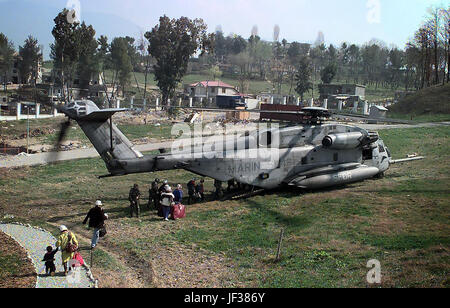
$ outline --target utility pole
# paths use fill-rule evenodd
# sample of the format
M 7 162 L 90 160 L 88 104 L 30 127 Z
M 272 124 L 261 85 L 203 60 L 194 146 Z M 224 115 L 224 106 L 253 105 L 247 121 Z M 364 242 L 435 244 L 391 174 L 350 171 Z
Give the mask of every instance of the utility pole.
M 27 110 L 27 154 L 29 154 L 29 135 L 30 131 L 29 120 L 29 112 L 30 106 L 28 105 L 26 106 Z

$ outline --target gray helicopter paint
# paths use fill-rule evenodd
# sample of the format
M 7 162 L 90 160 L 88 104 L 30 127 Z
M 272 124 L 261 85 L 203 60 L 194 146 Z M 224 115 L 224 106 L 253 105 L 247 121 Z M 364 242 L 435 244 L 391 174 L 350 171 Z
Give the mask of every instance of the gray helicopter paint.
M 105 162 L 111 175 L 120 175 L 178 169 L 184 169 L 200 175 L 223 181 L 234 179 L 239 182 L 269 189 L 288 184 L 304 188 L 318 188 L 344 184 L 369 178 L 388 169 L 390 158 L 382 141 L 378 136 L 358 127 L 338 124 L 307 125 L 278 129 L 271 129 L 233 136 L 225 139 L 222 144 L 207 147 L 200 138 L 178 154 L 148 155 L 144 156 L 133 148 L 132 144 L 113 124 L 113 150 L 110 143 L 110 125 L 108 119 L 112 114 L 124 110 L 118 109 L 99 110 L 91 101 L 81 101 L 70 105 L 62 111 L 71 118 L 77 121 Z M 267 156 L 263 158 L 253 155 L 262 149 Z M 371 154 L 369 159 L 363 156 L 363 148 Z M 180 157 L 180 153 L 186 155 Z

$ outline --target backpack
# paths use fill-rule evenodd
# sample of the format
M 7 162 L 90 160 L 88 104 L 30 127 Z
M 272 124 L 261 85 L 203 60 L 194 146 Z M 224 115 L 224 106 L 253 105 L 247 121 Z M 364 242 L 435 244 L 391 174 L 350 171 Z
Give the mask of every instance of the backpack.
M 73 237 L 71 231 L 68 236 L 68 242 L 66 246 L 65 251 L 69 253 L 73 253 L 77 251 L 78 250 L 78 246 L 72 242 Z

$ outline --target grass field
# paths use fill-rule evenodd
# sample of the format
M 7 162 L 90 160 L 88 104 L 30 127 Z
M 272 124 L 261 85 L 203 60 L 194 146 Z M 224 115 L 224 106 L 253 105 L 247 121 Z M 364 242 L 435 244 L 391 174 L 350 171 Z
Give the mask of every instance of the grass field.
M 128 191 L 133 183 L 139 183 L 144 192 L 154 177 L 165 178 L 172 184 L 185 183 L 192 177 L 190 173 L 178 170 L 153 174 L 145 174 L 99 180 L 96 176 L 105 173 L 104 163 L 98 159 L 87 159 L 37 167 L 12 170 L 0 170 L 0 217 L 9 214 L 33 223 L 54 226 L 64 223 L 88 241 L 91 232 L 79 224 L 97 197 L 104 201 L 106 210 L 110 215 L 107 238 L 103 240 L 94 272 L 101 277 L 131 277 L 122 281 L 120 285 L 131 286 L 142 283 L 142 279 L 132 277 L 137 265 L 150 263 L 157 286 L 250 287 L 366 287 L 367 262 L 371 259 L 379 259 L 382 270 L 382 287 L 449 287 L 450 252 L 449 201 L 450 195 L 448 127 L 401 129 L 379 131 L 382 137 L 396 159 L 415 152 L 426 157 L 424 161 L 392 166 L 383 179 L 370 180 L 334 189 L 311 192 L 289 189 L 284 189 L 243 200 L 222 202 L 210 201 L 211 195 L 207 194 L 208 202 L 188 207 L 188 218 L 174 222 L 164 223 L 151 211 L 144 210 L 142 219 L 128 218 Z M 278 239 L 281 229 L 285 229 L 280 261 L 275 261 Z M 213 192 L 213 181 L 207 178 L 206 190 Z M 123 260 L 137 260 L 132 266 Z M 102 286 L 110 286 L 104 281 Z

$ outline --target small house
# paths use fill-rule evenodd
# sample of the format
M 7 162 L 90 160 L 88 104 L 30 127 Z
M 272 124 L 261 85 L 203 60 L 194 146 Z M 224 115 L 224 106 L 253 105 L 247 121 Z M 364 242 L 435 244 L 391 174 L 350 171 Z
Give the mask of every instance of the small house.
M 184 86 L 184 94 L 189 98 L 199 99 L 200 98 L 212 98 L 214 99 L 218 96 L 234 96 L 239 95 L 239 91 L 234 87 L 221 81 L 203 81 L 187 85 Z

